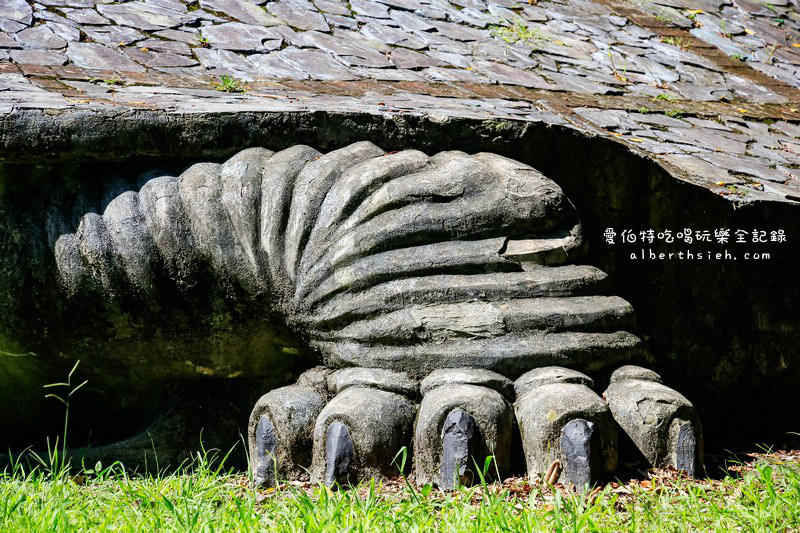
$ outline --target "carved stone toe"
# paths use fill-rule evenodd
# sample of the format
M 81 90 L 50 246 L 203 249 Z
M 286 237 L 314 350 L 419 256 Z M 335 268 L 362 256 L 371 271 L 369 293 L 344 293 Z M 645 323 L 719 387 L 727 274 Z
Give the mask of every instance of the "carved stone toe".
M 590 388 L 593 384 L 589 377 L 576 371 L 558 367 L 547 367 L 530 371 L 519 378 L 515 384 L 517 395 L 515 410 L 521 434 L 523 448 L 529 476 L 543 476 L 556 461 L 561 465 L 563 482 L 579 487 L 592 483 L 599 478 L 614 471 L 617 463 L 617 430 L 607 404 Z
M 638 449 L 651 464 L 656 467 L 669 466 L 685 471 L 692 477 L 702 468 L 702 430 L 692 403 L 676 391 L 662 384 L 660 376 L 653 371 L 628 364 L 612 373 L 610 384 L 604 395 L 615 419 Z

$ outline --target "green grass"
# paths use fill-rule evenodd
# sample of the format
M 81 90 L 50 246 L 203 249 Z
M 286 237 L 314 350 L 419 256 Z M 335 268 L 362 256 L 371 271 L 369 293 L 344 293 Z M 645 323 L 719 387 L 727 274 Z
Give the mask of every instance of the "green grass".
M 236 78 L 225 75 L 221 75 L 218 82 L 212 82 L 211 84 L 214 89 L 218 91 L 232 93 L 247 93 L 247 88 L 242 81 Z
M 529 45 L 536 49 L 547 39 L 537 28 L 527 26 L 520 17 L 507 27 L 491 26 L 489 28 L 491 35 L 504 41 L 508 44 L 520 43 Z
M 577 495 L 558 487 L 541 486 L 517 477 L 502 484 L 486 484 L 445 493 L 426 487 L 416 488 L 401 478 L 335 491 L 305 483 L 284 484 L 277 489 L 252 491 L 247 476 L 226 469 L 218 462 L 199 454 L 195 461 L 168 475 L 138 476 L 127 473 L 120 465 L 93 469 L 75 477 L 62 469 L 50 474 L 44 466 L 30 471 L 19 464 L 0 475 L 0 531 L 195 531 L 429 531 L 593 531 L 659 531 L 728 530 L 767 531 L 800 528 L 800 464 L 789 460 L 770 464 L 768 455 L 720 480 L 686 480 L 672 471 L 656 470 L 648 480 L 609 484 Z

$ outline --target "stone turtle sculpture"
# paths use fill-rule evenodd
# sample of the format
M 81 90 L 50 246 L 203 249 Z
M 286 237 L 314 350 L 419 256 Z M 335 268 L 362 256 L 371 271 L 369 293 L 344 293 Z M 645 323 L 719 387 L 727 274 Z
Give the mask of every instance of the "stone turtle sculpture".
M 121 279 L 144 295 L 158 291 L 165 270 L 178 280 L 201 262 L 241 291 L 267 300 L 271 312 L 318 354 L 324 366 L 308 370 L 295 384 L 270 391 L 259 400 L 251 414 L 248 439 L 256 483 L 269 484 L 282 477 L 299 477 L 309 468 L 313 479 L 327 484 L 397 474 L 394 458 L 403 447 L 412 451 L 416 481 L 449 488 L 468 481 L 486 456 L 493 455 L 500 476 L 510 470 L 516 441 L 520 441 L 529 475 L 540 475 L 559 460 L 565 481 L 579 486 L 613 472 L 617 466 L 618 424 L 653 466 L 672 465 L 693 475 L 701 468 L 702 432 L 691 403 L 647 369 L 628 365 L 616 370 L 602 398 L 593 389 L 593 382 L 586 374 L 636 359 L 644 351 L 639 338 L 629 332 L 634 317 L 630 304 L 618 297 L 605 295 L 607 276 L 595 267 L 578 264 L 585 250 L 578 214 L 559 187 L 533 168 L 498 155 L 443 152 L 430 157 L 414 149 L 388 154 L 370 142 L 361 142 L 324 154 L 304 145 L 275 152 L 259 148 L 246 149 L 222 164 L 197 163 L 180 175 L 150 179 L 139 192 L 127 191 L 109 203 L 103 214 L 85 214 L 76 233 L 60 235 L 54 246 L 62 285 L 72 294 L 90 286 L 111 294 Z

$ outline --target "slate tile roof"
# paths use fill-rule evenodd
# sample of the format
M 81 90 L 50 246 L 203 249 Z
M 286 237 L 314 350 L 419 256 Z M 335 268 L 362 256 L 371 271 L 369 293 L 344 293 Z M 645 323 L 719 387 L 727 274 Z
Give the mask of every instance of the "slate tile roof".
M 776 0 L 766 3 L 749 0 L 377 0 L 276 0 L 129 0 L 0 0 L 0 116 L 32 108 L 56 114 L 75 109 L 107 110 L 150 109 L 170 113 L 327 110 L 373 113 L 418 113 L 492 120 L 541 121 L 608 137 L 658 161 L 675 175 L 740 203 L 756 200 L 793 201 L 800 197 L 800 9 L 796 0 Z M 245 87 L 245 93 L 222 92 Z

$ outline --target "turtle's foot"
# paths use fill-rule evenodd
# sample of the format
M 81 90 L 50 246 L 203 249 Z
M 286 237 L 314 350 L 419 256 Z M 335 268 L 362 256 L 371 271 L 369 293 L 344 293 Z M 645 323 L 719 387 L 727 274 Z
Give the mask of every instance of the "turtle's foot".
M 604 396 L 616 421 L 633 443 L 652 466 L 659 467 L 669 466 L 685 472 L 693 478 L 702 470 L 702 454 L 703 442 L 701 425 L 693 406 L 683 395 L 661 383 L 661 377 L 653 371 L 638 366 L 628 365 L 617 369 L 612 375 Z
M 628 366 L 616 370 L 603 397 L 594 392 L 592 379 L 580 372 L 560 367 L 539 368 L 524 374 L 514 382 L 490 370 L 465 368 L 435 370 L 420 383 L 401 372 L 356 367 L 333 371 L 319 367 L 303 374 L 297 384 L 272 391 L 260 399 L 251 415 L 249 437 L 255 483 L 272 485 L 278 477 L 297 478 L 309 473 L 312 480 L 329 486 L 409 473 L 412 462 L 416 482 L 447 489 L 485 479 L 500 479 L 515 471 L 516 443 L 520 443 L 528 476 L 579 488 L 612 475 L 617 467 L 618 428 L 622 428 L 653 466 L 673 466 L 695 476 L 701 464 L 702 434 L 692 406 L 683 396 L 661 384 L 656 374 L 643 368 Z M 405 460 L 399 459 L 401 451 L 406 450 Z

